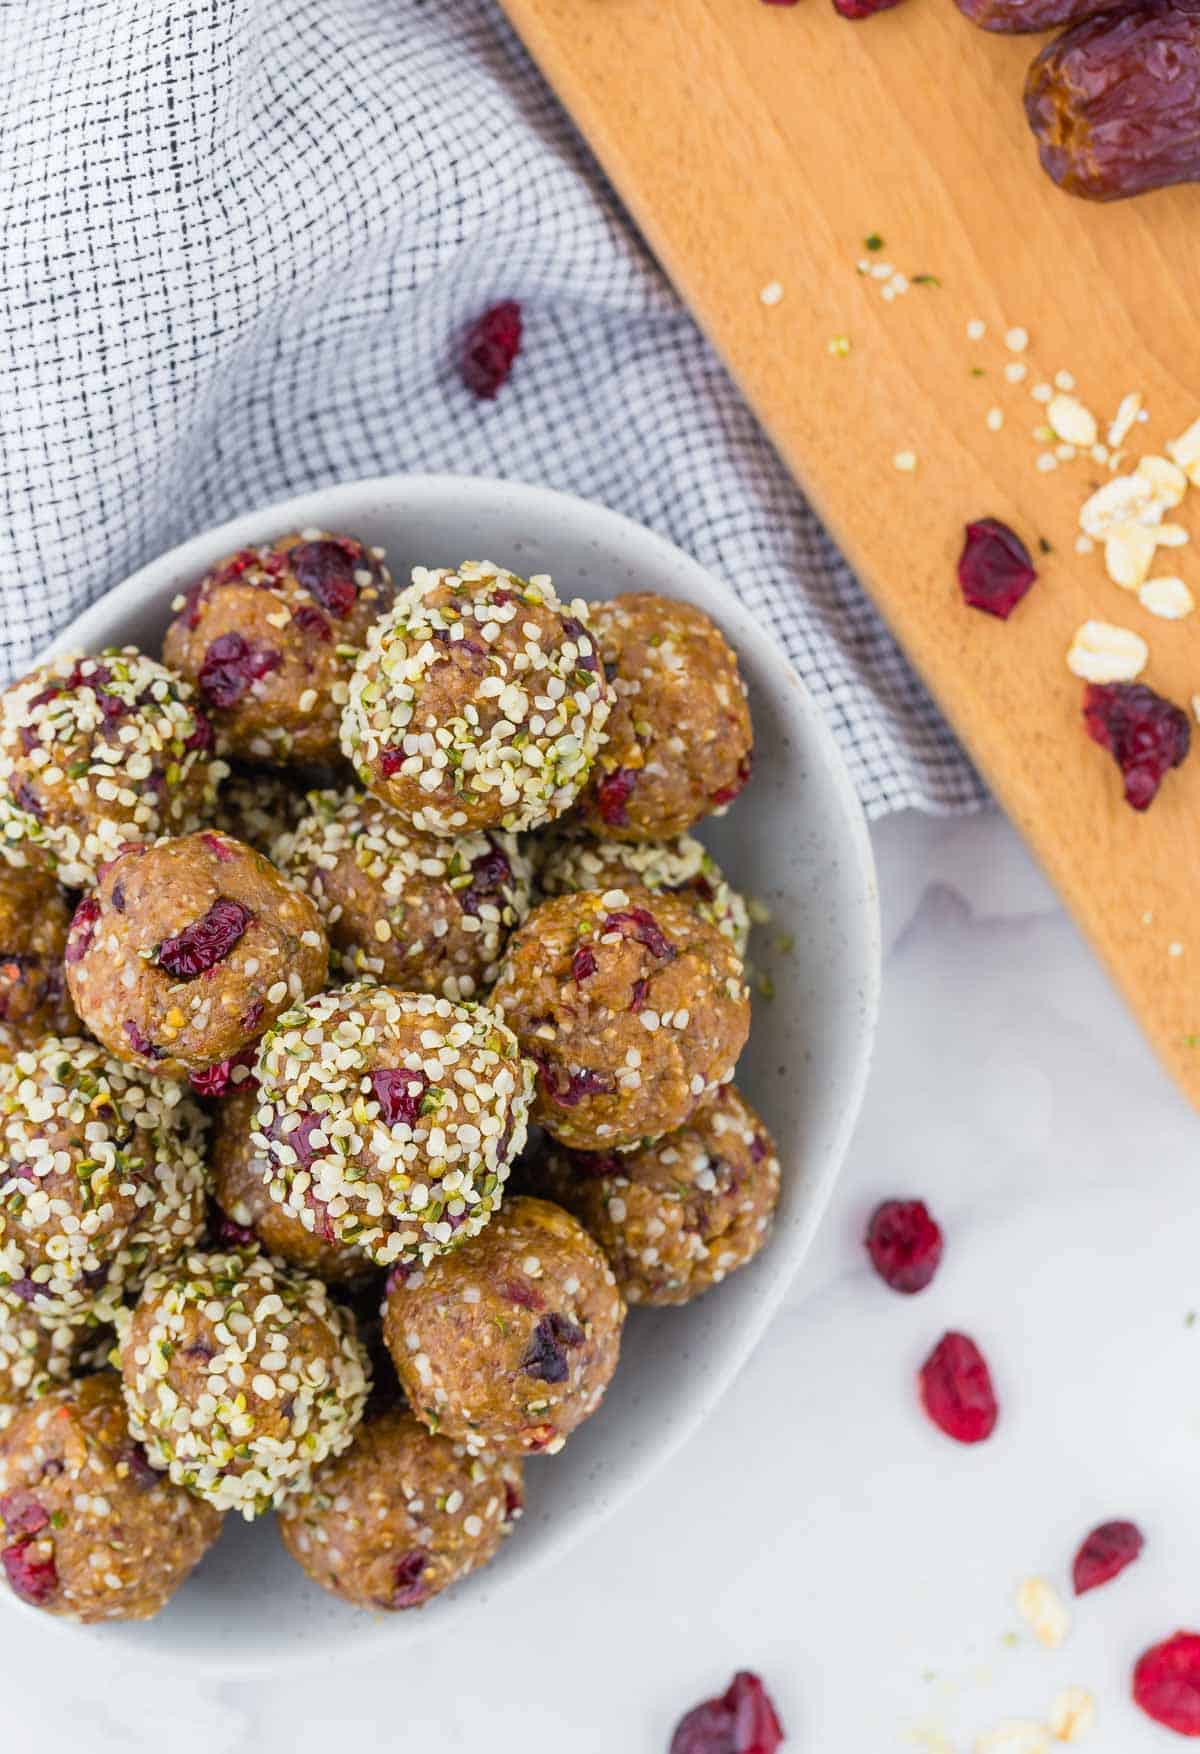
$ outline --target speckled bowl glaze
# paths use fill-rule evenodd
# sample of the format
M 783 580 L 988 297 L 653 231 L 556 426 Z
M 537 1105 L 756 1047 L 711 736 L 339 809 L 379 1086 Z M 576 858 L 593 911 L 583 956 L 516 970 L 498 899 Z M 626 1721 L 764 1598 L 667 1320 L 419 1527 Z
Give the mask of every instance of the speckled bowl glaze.
M 753 933 L 750 958 L 774 982 L 774 998 L 755 997 L 753 1034 L 738 1071 L 738 1083 L 774 1130 L 785 1174 L 777 1227 L 769 1247 L 754 1264 L 690 1307 L 632 1312 L 617 1376 L 600 1412 L 573 1437 L 562 1456 L 528 1465 L 526 1517 L 490 1568 L 418 1613 L 369 1616 L 342 1605 L 307 1581 L 285 1554 L 274 1527 L 229 1518 L 221 1541 L 164 1614 L 149 1624 L 80 1630 L 4 1599 L 7 1662 L 45 1662 L 48 1639 L 87 1640 L 95 1657 L 136 1646 L 138 1659 L 229 1677 L 271 1674 L 296 1663 L 327 1663 L 332 1650 L 412 1645 L 454 1623 L 457 1638 L 495 1607 L 510 1578 L 541 1565 L 548 1599 L 571 1586 L 562 1562 L 572 1545 L 607 1519 L 711 1414 L 780 1303 L 812 1239 L 841 1163 L 863 1093 L 876 1021 L 880 952 L 875 874 L 863 816 L 831 734 L 770 629 L 725 585 L 659 536 L 597 505 L 539 487 L 462 477 L 401 475 L 324 489 L 251 513 L 175 548 L 116 587 L 64 631 L 52 650 L 93 650 L 130 641 L 157 653 L 175 593 L 228 551 L 297 527 L 320 526 L 384 545 L 395 578 L 405 581 L 411 566 L 486 557 L 523 574 L 549 572 L 562 596 L 605 597 L 636 588 L 689 599 L 715 617 L 738 653 L 749 687 L 756 737 L 755 775 L 730 813 L 699 831 L 733 882 L 770 908 L 771 922 Z

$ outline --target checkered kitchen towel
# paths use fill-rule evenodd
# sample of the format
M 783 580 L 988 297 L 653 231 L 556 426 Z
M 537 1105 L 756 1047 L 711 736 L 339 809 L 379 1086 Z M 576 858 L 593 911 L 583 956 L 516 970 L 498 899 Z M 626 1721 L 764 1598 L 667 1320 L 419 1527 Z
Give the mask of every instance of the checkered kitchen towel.
M 0 0 L 0 590 L 0 666 L 11 675 L 89 599 L 179 539 L 257 504 L 328 482 L 405 469 L 495 473 L 575 490 L 650 524 L 733 584 L 771 623 L 835 728 L 867 809 L 970 807 L 983 796 L 980 783 L 710 351 L 645 253 L 582 144 L 490 0 Z M 478 310 L 503 297 L 522 303 L 525 349 L 496 402 L 475 402 L 454 372 L 451 340 Z

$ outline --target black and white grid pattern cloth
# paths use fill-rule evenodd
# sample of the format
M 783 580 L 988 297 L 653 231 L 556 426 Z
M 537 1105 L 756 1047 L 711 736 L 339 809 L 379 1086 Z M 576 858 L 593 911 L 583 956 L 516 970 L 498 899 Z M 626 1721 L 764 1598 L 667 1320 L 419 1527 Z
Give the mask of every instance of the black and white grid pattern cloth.
M 836 730 L 867 809 L 968 807 L 983 796 L 979 781 L 696 329 L 640 246 L 581 142 L 489 0 L 0 0 L 0 289 L 2 465 L 0 666 L 12 675 L 88 600 L 179 539 L 260 503 L 332 481 L 408 469 L 498 474 L 578 491 L 645 522 L 697 556 L 767 617 Z M 451 340 L 480 309 L 504 297 L 522 303 L 525 344 L 513 376 L 494 404 L 476 402 L 456 379 Z

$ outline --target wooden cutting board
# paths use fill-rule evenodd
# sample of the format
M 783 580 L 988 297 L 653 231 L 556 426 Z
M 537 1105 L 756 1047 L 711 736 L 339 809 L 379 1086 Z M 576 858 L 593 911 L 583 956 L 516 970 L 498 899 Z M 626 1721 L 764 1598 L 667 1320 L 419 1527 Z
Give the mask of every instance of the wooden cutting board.
M 1020 103 L 1024 73 L 1040 40 L 994 38 L 966 23 L 949 0 L 914 0 L 858 25 L 837 18 L 826 0 L 783 6 L 752 0 L 503 0 L 515 26 L 584 133 L 653 249 L 708 334 L 1010 816 L 1019 825 L 1188 1097 L 1200 1107 L 1200 740 L 1144 816 L 1124 805 L 1117 766 L 1081 729 L 1082 684 L 1066 671 L 1065 654 L 1078 624 L 1095 617 L 1137 630 L 1151 645 L 1144 680 L 1185 708 L 1200 688 L 1200 610 L 1183 622 L 1160 621 L 1107 579 L 1100 556 L 1075 553 L 1078 507 L 1107 469 L 1087 458 L 1039 472 L 1036 430 L 1045 417 L 1029 386 L 1067 370 L 1104 427 L 1126 391 L 1139 390 L 1150 418 L 1127 441 L 1130 463 L 1184 430 L 1200 411 L 1200 186 L 1100 208 L 1062 195 L 1040 172 Z M 1035 551 L 1042 577 L 1007 624 L 963 607 L 954 576 L 965 521 L 987 514 L 1013 524 Z M 1193 543 L 1161 554 L 1154 571 L 1184 576 L 1200 598 L 1200 488 L 1171 517 L 1192 527 Z M 889 301 L 859 259 L 937 278 Z M 1023 355 L 1005 347 L 1006 332 L 1020 325 L 1031 339 Z M 1007 382 L 1004 366 L 1022 360 L 1030 369 L 1023 385 Z M 892 464 L 903 451 L 918 458 L 911 474 Z M 987 323 L 983 340 L 967 340 L 972 319 Z M 775 305 L 759 296 L 772 282 L 784 289 Z M 830 340 L 845 336 L 851 351 L 831 354 Z

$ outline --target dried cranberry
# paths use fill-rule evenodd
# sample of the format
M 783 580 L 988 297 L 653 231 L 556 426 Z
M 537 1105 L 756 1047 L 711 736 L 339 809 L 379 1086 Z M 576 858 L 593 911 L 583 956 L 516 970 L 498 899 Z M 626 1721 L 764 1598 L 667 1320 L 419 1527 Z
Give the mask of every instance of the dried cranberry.
M 973 1340 L 961 1333 L 947 1332 L 920 1368 L 919 1379 L 921 1399 L 928 1415 L 945 1434 L 965 1445 L 984 1441 L 994 1429 L 998 1414 L 998 1407 L 987 1363 Z
M 198 675 L 199 690 L 204 699 L 215 707 L 222 708 L 235 705 L 253 684 L 279 667 L 283 658 L 277 650 L 254 644 L 235 630 L 219 635 L 207 648 Z
M 193 922 L 176 935 L 163 941 L 158 947 L 156 958 L 158 965 L 175 979 L 192 979 L 224 960 L 244 933 L 254 917 L 240 902 L 222 897 L 215 901 L 200 920 Z
M 539 1069 L 539 1082 L 547 1098 L 560 1106 L 575 1107 L 587 1096 L 612 1093 L 613 1083 L 611 1076 L 584 1068 L 570 1070 L 539 1051 L 531 1055 Z
M 1093 684 L 1086 689 L 1083 710 L 1086 727 L 1093 740 L 1111 751 L 1125 778 L 1124 798 L 1136 810 L 1143 811 L 1151 804 L 1166 773 L 1183 762 L 1190 748 L 1190 725 L 1184 712 L 1143 684 Z
M 544 1309 L 544 1299 L 538 1291 L 525 1280 L 513 1279 L 502 1283 L 500 1287 L 502 1293 L 508 1301 L 534 1311 L 538 1311 Z
M 330 643 L 333 638 L 333 631 L 327 619 L 314 604 L 302 603 L 291 610 L 292 621 L 303 633 L 324 643 Z
M 588 945 L 580 945 L 575 950 L 572 957 L 571 968 L 572 978 L 577 985 L 594 975 L 598 966 L 594 950 Z
M 22 1492 L 16 1492 L 0 1498 L 0 1517 L 9 1536 L 25 1540 L 31 1539 L 49 1526 L 50 1518 L 46 1510 L 37 1500 Z
M 251 1227 L 239 1224 L 214 1204 L 210 1204 L 209 1228 L 216 1242 L 222 1248 L 235 1250 L 255 1247 L 257 1243 L 257 1236 Z
M 298 583 L 312 595 L 321 606 L 338 619 L 344 618 L 352 612 L 357 602 L 358 590 L 354 574 L 362 563 L 357 546 L 334 539 L 323 539 L 302 543 L 291 550 L 290 557 L 291 568 Z
M 1034 583 L 1037 575 L 1027 548 L 1013 530 L 995 518 L 984 518 L 966 525 L 964 546 L 956 569 L 965 603 L 1005 620 Z
M 191 631 L 198 625 L 201 599 L 207 580 L 201 579 L 192 583 L 182 594 L 183 600 L 180 606 L 179 615 Z
M 908 1294 L 919 1292 L 931 1282 L 942 1259 L 943 1239 L 941 1231 L 922 1201 L 889 1200 L 880 1204 L 870 1219 L 865 1238 L 865 1244 L 876 1272 L 892 1289 Z
M 126 906 L 126 894 L 123 882 L 119 880 L 112 886 L 111 899 L 114 910 L 119 913 L 124 913 Z
M 1151 1719 L 1183 1736 L 1200 1737 L 1200 1634 L 1180 1630 L 1170 1638 L 1146 1651 L 1135 1665 L 1132 1687 L 1134 1701 Z
M 541 1317 L 535 1327 L 521 1362 L 521 1369 L 525 1374 L 547 1383 L 559 1383 L 565 1381 L 569 1373 L 568 1348 L 573 1349 L 583 1344 L 585 1337 L 583 1329 L 560 1312 L 550 1312 Z
M 235 850 L 217 834 L 207 830 L 201 837 L 204 845 L 218 862 L 230 862 L 236 859 Z
M 755 1133 L 750 1144 L 750 1155 L 753 1162 L 758 1163 L 764 1161 L 768 1155 L 770 1149 L 768 1141 L 761 1134 Z
M 479 399 L 493 399 L 508 377 L 521 345 L 522 329 L 521 306 L 509 299 L 489 308 L 472 324 L 465 336 L 460 364 L 460 375 L 465 386 Z
M 265 1002 L 260 999 L 254 999 L 250 1004 L 239 1020 L 239 1027 L 248 1034 L 256 1034 L 265 1011 Z
M 599 779 L 596 788 L 596 805 L 602 820 L 610 827 L 627 826 L 629 821 L 627 805 L 638 776 L 635 770 L 619 767 Z
M 44 816 L 44 806 L 30 784 L 22 778 L 12 789 L 13 798 L 18 807 L 40 821 Z
M 135 1053 L 150 1060 L 161 1060 L 164 1056 L 163 1050 L 156 1045 L 144 1033 L 134 1019 L 125 1019 L 123 1023 L 123 1031 Z
M 423 1602 L 429 1590 L 421 1580 L 428 1562 L 426 1555 L 418 1551 L 412 1551 L 401 1558 L 396 1564 L 394 1572 L 394 1587 L 390 1602 L 391 1607 L 398 1609 L 416 1606 Z
M 308 1170 L 321 1152 L 312 1142 L 312 1135 L 322 1127 L 323 1117 L 314 1111 L 304 1110 L 296 1127 L 284 1131 L 278 1122 L 272 1123 L 271 1136 L 292 1149 L 301 1168 Z
M 738 762 L 735 779 L 711 794 L 711 802 L 718 807 L 723 807 L 733 802 L 744 789 L 749 780 L 752 769 L 752 754 L 748 752 Z M 889 0 L 890 4 L 898 3 L 898 0 Z
M 630 1011 L 636 1013 L 642 1009 L 649 989 L 649 980 L 644 977 L 639 977 L 632 983 Z
M 658 960 L 673 961 L 678 953 L 665 935 L 654 916 L 647 909 L 636 907 L 609 914 L 603 923 L 602 931 L 606 933 L 614 931 L 643 945 Z
M 480 855 L 471 862 L 472 877 L 470 884 L 460 898 L 460 906 L 463 912 L 474 915 L 478 914 L 481 902 L 490 899 L 512 881 L 512 868 L 509 860 L 500 848 L 490 843 L 488 852 Z
M 677 1726 L 671 1741 L 669 1754 L 775 1754 L 785 1737 L 778 1715 L 760 1678 L 751 1672 L 738 1671 L 724 1694 L 704 1702 L 688 1713 Z
M 101 912 L 100 903 L 93 897 L 89 896 L 80 901 L 73 916 L 64 955 L 65 963 L 77 964 L 83 960 L 90 948 L 94 936 L 95 926 Z
M 430 1084 L 427 1074 L 422 1069 L 410 1070 L 403 1068 L 379 1068 L 372 1072 L 370 1078 L 372 1090 L 380 1105 L 381 1118 L 386 1126 L 392 1126 L 403 1123 L 414 1127 L 421 1114 L 423 1101 Z
M 19 1278 L 8 1280 L 7 1289 L 22 1301 L 26 1303 L 31 1303 L 37 1299 L 41 1292 L 41 1287 L 28 1275 L 24 1275 Z
M 126 1454 L 130 1476 L 141 1489 L 148 1490 L 163 1482 L 165 1476 L 152 1465 L 146 1450 L 140 1443 L 132 1442 Z
M 235 1056 L 224 1059 L 200 1071 L 189 1073 L 189 1082 L 193 1091 L 202 1097 L 217 1098 L 225 1096 L 231 1088 L 239 1088 L 249 1080 L 234 1078 L 235 1069 L 252 1067 L 255 1059 L 254 1047 L 248 1047 Z
M 0 1554 L 6 1576 L 14 1592 L 23 1600 L 35 1606 L 43 1606 L 53 1597 L 58 1585 L 58 1576 L 53 1557 L 39 1556 L 28 1544 L 17 1544 L 5 1548 Z
M 193 709 L 195 728 L 186 740 L 184 746 L 187 751 L 211 752 L 215 743 L 215 733 L 211 722 L 205 714 L 197 709 Z
M 399 772 L 407 758 L 403 750 L 397 747 L 383 747 L 380 752 L 378 759 L 379 772 L 383 778 L 390 778 Z
M 505 1499 L 505 1522 L 510 1523 L 520 1515 L 523 1509 L 523 1497 L 519 1489 L 510 1481 L 506 1480 L 504 1485 Z
M 329 1209 L 328 1202 L 320 1198 L 310 1186 L 305 1192 L 305 1203 L 314 1214 L 314 1233 L 327 1243 L 336 1243 L 338 1239 L 336 1230 Z
M 901 0 L 833 0 L 835 11 L 842 17 L 856 21 L 870 17 L 876 13 L 890 9 L 901 2 Z
M 1075 1595 L 1081 1595 L 1112 1580 L 1141 1554 L 1144 1542 L 1141 1532 L 1135 1523 L 1118 1520 L 1099 1525 L 1086 1536 L 1075 1557 L 1073 1565 L 1073 1582 Z
M 587 671 L 599 671 L 599 660 L 596 653 L 594 638 L 575 617 L 563 617 L 563 628 L 569 639 L 578 646 L 584 641 L 588 641 L 590 648 L 587 652 L 579 651 L 574 661 L 577 668 Z

